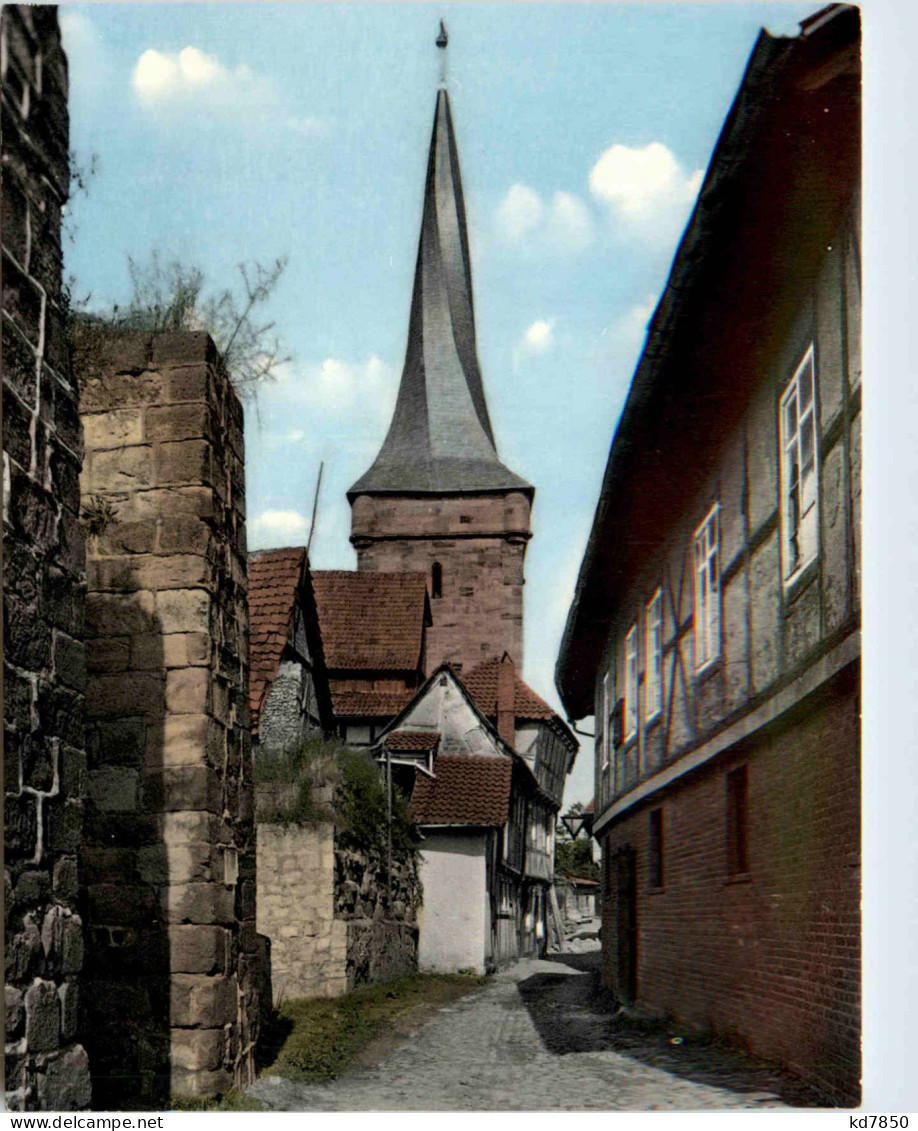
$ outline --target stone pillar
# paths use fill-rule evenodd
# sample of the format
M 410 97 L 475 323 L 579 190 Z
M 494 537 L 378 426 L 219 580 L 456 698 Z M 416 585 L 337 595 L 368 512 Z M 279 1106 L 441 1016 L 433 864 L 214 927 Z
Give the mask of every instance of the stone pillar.
M 10 1110 L 86 1108 L 91 1098 L 87 1054 L 79 1039 L 78 1006 L 84 950 L 83 926 L 78 908 L 77 850 L 81 834 L 85 758 L 83 717 L 85 674 L 83 635 L 84 551 L 78 516 L 82 448 L 76 390 L 71 375 L 61 277 L 60 219 L 69 184 L 67 74 L 55 7 L 8 6 L 0 14 L 2 77 L 2 233 L 4 786 L 5 790 L 6 1098 Z
M 112 1106 L 173 1095 L 217 1094 L 250 1079 L 260 993 L 255 925 L 255 861 L 252 772 L 246 696 L 248 615 L 246 592 L 242 409 L 207 334 L 113 334 L 84 327 L 75 346 L 87 456 L 81 483 L 88 547 L 87 643 L 90 764 L 86 862 L 91 937 L 89 1027 L 97 1092 Z

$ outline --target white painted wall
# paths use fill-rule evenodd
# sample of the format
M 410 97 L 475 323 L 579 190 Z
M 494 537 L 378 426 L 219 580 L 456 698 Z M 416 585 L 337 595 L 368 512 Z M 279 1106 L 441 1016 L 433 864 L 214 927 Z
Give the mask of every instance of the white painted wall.
M 424 830 L 425 839 L 421 846 L 421 879 L 423 887 L 423 903 L 419 915 L 419 967 L 420 971 L 448 973 L 471 968 L 478 974 L 485 973 L 487 951 L 490 941 L 490 919 L 488 895 L 486 887 L 486 832 L 473 832 Z

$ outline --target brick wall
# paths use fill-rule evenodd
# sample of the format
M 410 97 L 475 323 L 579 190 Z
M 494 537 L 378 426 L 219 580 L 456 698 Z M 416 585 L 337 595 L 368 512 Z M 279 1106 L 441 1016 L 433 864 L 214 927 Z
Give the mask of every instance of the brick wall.
M 107 334 L 86 329 L 76 341 L 86 456 L 82 480 L 84 514 L 89 515 L 87 628 L 89 749 L 90 753 L 85 859 L 91 937 L 88 1018 L 97 1095 L 111 1106 L 179 1094 L 214 1094 L 250 1078 L 257 1025 L 260 965 L 255 928 L 253 789 L 246 696 L 248 615 L 246 593 L 242 410 L 207 334 Z
M 78 516 L 82 439 L 69 358 L 61 276 L 60 216 L 69 189 L 67 69 L 54 7 L 4 6 L 0 18 L 2 72 L 2 266 L 4 686 L 5 887 L 7 1103 L 12 1110 L 79 1109 L 90 1103 L 88 1058 L 80 1039 L 79 1010 L 85 935 L 78 908 L 79 876 L 76 855 L 81 833 L 85 763 L 83 719 L 85 672 L 83 637 L 84 550 Z
M 607 857 L 627 845 L 635 850 L 637 869 L 637 1001 L 640 1006 L 741 1040 L 754 1053 L 790 1066 L 838 1102 L 856 1102 L 859 1090 L 860 989 L 859 746 L 857 672 L 848 669 L 823 697 L 770 731 L 759 731 L 750 744 L 737 747 L 690 779 L 682 779 L 615 823 L 603 846 Z M 749 810 L 749 873 L 731 882 L 727 875 L 725 773 L 744 762 L 747 766 Z M 617 916 L 615 864 L 612 860 L 612 897 L 603 903 L 604 982 L 618 989 Z M 663 810 L 663 889 L 651 889 L 648 874 L 649 810 Z
M 432 627 L 427 630 L 427 671 L 447 660 L 467 670 L 483 660 L 508 651 L 518 665 L 522 664 L 524 559 L 530 532 L 530 502 L 521 492 L 483 496 L 415 498 L 357 496 L 353 503 L 351 540 L 357 550 L 358 570 L 394 572 L 419 571 L 430 576 L 435 561 L 442 567 L 442 596 L 431 595 Z

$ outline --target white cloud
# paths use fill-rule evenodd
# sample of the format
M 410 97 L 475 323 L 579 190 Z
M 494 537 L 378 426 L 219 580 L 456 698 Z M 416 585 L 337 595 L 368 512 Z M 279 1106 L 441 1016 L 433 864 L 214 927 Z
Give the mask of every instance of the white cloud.
M 288 544 L 305 541 L 309 530 L 309 521 L 305 516 L 294 510 L 280 510 L 268 509 L 248 522 L 248 529 L 253 543 L 261 547 L 273 545 Z
M 614 143 L 602 154 L 590 172 L 589 187 L 594 197 L 610 207 L 616 220 L 643 236 L 670 239 L 674 230 L 683 225 L 703 179 L 703 170 L 687 172 L 668 148 L 660 142 L 652 142 L 640 149 Z
M 497 219 L 500 230 L 510 241 L 516 241 L 532 231 L 541 223 L 544 213 L 544 206 L 538 194 L 533 189 L 521 184 L 513 184 L 497 209 Z
M 289 400 L 312 405 L 332 413 L 348 410 L 358 404 L 363 408 L 370 406 L 380 414 L 388 417 L 392 409 L 397 388 L 395 369 L 374 355 L 362 363 L 353 363 L 334 358 L 327 358 L 320 363 L 300 368 L 288 364 L 280 368 L 274 388 Z
M 269 76 L 258 74 L 244 62 L 232 68 L 193 44 L 176 53 L 164 52 L 152 48 L 143 52 L 136 62 L 132 76 L 133 88 L 142 105 L 149 110 L 164 112 L 179 110 L 186 115 L 194 109 L 205 109 L 209 114 L 218 111 L 259 115 L 271 114 L 272 121 L 283 123 L 283 127 L 302 136 L 317 137 L 328 133 L 328 123 L 320 117 L 294 114 L 286 105 L 275 81 Z
M 559 251 L 581 251 L 592 239 L 593 225 L 590 213 L 583 201 L 572 193 L 561 191 L 556 192 L 548 203 L 544 202 L 536 191 L 528 186 L 519 183 L 511 186 L 496 210 L 497 229 L 506 241 L 519 244 L 528 239 L 533 243 Z
M 555 319 L 547 320 L 540 319 L 532 323 L 525 331 L 514 349 L 513 358 L 513 368 L 517 369 L 525 357 L 542 354 L 548 351 L 554 343 L 554 333 Z

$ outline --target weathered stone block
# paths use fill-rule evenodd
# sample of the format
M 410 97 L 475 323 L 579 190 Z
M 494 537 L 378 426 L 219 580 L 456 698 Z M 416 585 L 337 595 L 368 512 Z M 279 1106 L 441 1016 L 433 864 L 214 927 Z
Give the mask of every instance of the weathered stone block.
M 115 673 L 127 670 L 130 658 L 130 637 L 94 637 L 86 641 L 87 668 L 90 673 Z
M 173 925 L 169 927 L 170 965 L 173 974 L 186 973 L 215 974 L 227 971 L 230 948 L 230 936 L 226 929 L 213 925 Z
M 178 810 L 201 810 L 216 814 L 223 812 L 223 787 L 219 775 L 209 766 L 179 766 L 166 768 L 159 772 L 147 775 L 144 780 L 143 797 L 145 806 L 149 812 L 166 812 Z
M 138 809 L 140 800 L 140 774 L 138 769 L 122 766 L 108 766 L 89 772 L 89 800 L 100 810 L 112 812 L 131 812 Z
M 208 554 L 213 542 L 211 526 L 196 515 L 166 516 L 158 526 L 158 541 L 157 548 L 160 553 Z
M 142 718 L 120 718 L 111 720 L 95 722 L 90 747 L 94 754 L 94 762 L 95 766 L 108 765 L 139 765 L 143 757 L 145 734 L 145 725 Z
M 134 592 L 129 594 L 99 593 L 89 592 L 86 599 L 86 624 L 91 636 L 102 637 L 117 637 L 149 631 L 153 627 L 156 608 L 153 594 L 148 592 Z
M 89 472 L 86 481 L 90 492 L 130 491 L 153 486 L 154 478 L 153 448 L 149 444 L 108 451 L 94 451 L 89 461 Z
M 86 706 L 93 717 L 141 714 L 154 717 L 162 716 L 164 708 L 165 685 L 161 674 L 127 672 L 115 674 L 99 674 L 88 682 L 86 693 Z
M 96 451 L 142 444 L 144 439 L 143 430 L 143 412 L 139 407 L 92 414 L 85 414 L 82 419 L 85 446 Z
M 210 570 L 205 558 L 195 555 L 170 555 L 163 557 L 151 553 L 124 557 L 91 559 L 88 564 L 88 582 L 90 589 L 97 591 L 118 591 L 184 589 L 204 584 L 209 580 Z
M 222 765 L 224 751 L 223 730 L 205 714 L 170 715 L 165 721 L 161 758 L 164 765 L 172 766 L 210 764 L 215 766 Z
M 201 439 L 158 443 L 155 454 L 156 482 L 159 487 L 172 486 L 193 486 L 204 483 L 213 483 L 213 455 L 210 443 Z
M 178 974 L 173 976 L 171 984 L 170 1016 L 173 1026 L 185 1028 L 216 1028 L 235 1021 L 237 1009 L 237 980 L 235 976 L 215 976 Z
M 95 539 L 95 552 L 101 555 L 115 556 L 152 553 L 155 549 L 156 537 L 156 526 L 149 522 L 125 521 L 116 521 Z
M 91 1085 L 88 1056 L 82 1045 L 74 1045 L 57 1058 L 48 1062 L 43 1071 L 37 1075 L 38 1096 L 41 1109 L 48 1111 L 75 1111 L 88 1107 L 91 1099 Z
M 166 706 L 168 711 L 175 714 L 200 714 L 207 710 L 210 697 L 213 691 L 213 680 L 211 674 L 204 668 L 169 669 L 166 674 Z
M 217 1069 L 213 1071 L 189 1070 L 173 1065 L 171 1071 L 172 1095 L 179 1097 L 211 1097 L 224 1094 L 234 1086 L 233 1074 L 228 1070 Z
M 210 423 L 211 409 L 205 403 L 185 403 L 148 408 L 145 417 L 147 439 L 153 441 L 174 441 L 209 438 L 211 434 Z
M 152 891 L 146 885 L 134 884 L 104 883 L 93 885 L 89 890 L 90 921 L 96 924 L 119 926 L 140 926 L 148 924 L 155 910 L 155 902 Z
M 61 1031 L 62 1038 L 66 1041 L 72 1040 L 77 1031 L 79 1019 L 79 989 L 77 983 L 73 981 L 63 983 L 58 989 L 58 994 L 60 1001 Z
M 64 683 L 72 688 L 81 690 L 85 687 L 86 677 L 86 656 L 84 644 L 62 633 L 54 633 L 54 668 L 56 676 Z
M 172 922 L 233 924 L 234 919 L 235 892 L 233 888 L 217 882 L 173 883 L 164 890 L 164 904 L 167 921 Z
M 205 633 L 209 631 L 210 596 L 206 590 L 192 588 L 166 591 L 156 594 L 156 608 L 162 633 L 191 632 Z
M 139 406 L 156 402 L 162 398 L 165 382 L 161 373 L 147 371 L 135 374 L 125 373 L 110 375 L 103 377 L 91 377 L 81 383 L 81 413 L 109 412 L 116 409 Z M 76 367 L 79 373 L 85 372 L 84 363 L 77 352 Z M 126 367 L 129 361 L 139 361 L 139 357 L 133 359 L 125 358 L 123 363 Z
M 36 979 L 25 993 L 26 1039 L 31 1054 L 56 1051 L 60 1044 L 60 1004 L 55 986 L 53 982 Z

